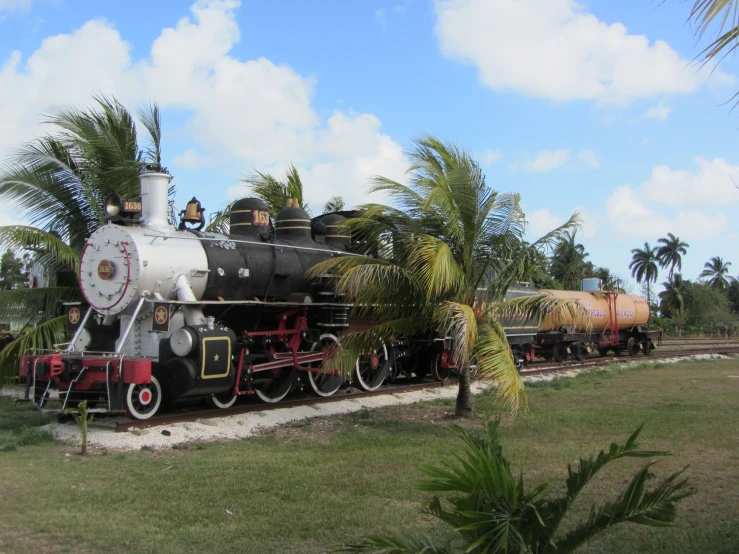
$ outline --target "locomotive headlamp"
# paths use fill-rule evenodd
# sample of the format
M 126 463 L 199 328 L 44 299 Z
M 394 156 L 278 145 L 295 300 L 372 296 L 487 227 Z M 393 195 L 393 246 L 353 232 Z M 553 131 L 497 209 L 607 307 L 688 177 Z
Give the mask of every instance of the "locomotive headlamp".
M 104 205 L 105 214 L 110 220 L 123 221 L 127 217 L 129 218 L 142 211 L 142 207 L 141 202 L 136 200 L 132 201 L 128 200 L 124 201 L 118 193 L 112 192 L 105 198 Z
M 112 192 L 106 197 L 104 205 L 106 216 L 109 218 L 113 218 L 118 217 L 121 213 L 123 206 L 123 201 L 120 195 L 116 192 Z

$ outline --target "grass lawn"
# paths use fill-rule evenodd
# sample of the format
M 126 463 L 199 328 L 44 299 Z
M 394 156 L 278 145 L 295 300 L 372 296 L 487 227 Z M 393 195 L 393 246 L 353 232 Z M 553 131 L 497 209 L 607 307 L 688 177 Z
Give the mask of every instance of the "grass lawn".
M 448 427 L 453 401 L 358 412 L 341 418 L 308 420 L 249 440 L 188 446 L 176 450 L 119 454 L 99 452 L 81 458 L 74 448 L 47 440 L 33 428 L 44 420 L 27 406 L 0 399 L 0 552 L 326 552 L 339 543 L 393 527 L 409 533 L 442 533 L 436 522 L 418 512 L 426 494 L 411 490 L 419 461 L 433 462 L 458 444 Z M 739 551 L 739 359 L 632 368 L 610 373 L 594 373 L 529 389 L 530 411 L 502 424 L 504 450 L 531 487 L 551 478 L 553 491 L 561 490 L 567 464 L 617 441 L 623 442 L 640 423 L 646 423 L 639 442 L 643 448 L 672 450 L 674 456 L 662 459 L 650 470 L 660 479 L 690 463 L 688 474 L 695 496 L 680 502 L 678 526 L 664 530 L 626 524 L 613 529 L 579 550 L 590 553 L 734 553 Z M 577 517 L 586 515 L 590 502 L 607 500 L 620 493 L 643 460 L 624 460 L 598 475 L 579 500 Z M 496 409 L 490 397 L 477 398 L 477 412 Z

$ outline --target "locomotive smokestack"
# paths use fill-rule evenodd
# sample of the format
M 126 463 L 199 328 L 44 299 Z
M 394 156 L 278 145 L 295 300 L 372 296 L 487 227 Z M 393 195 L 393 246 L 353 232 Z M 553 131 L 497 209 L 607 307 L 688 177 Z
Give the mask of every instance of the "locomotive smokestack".
M 147 225 L 155 227 L 165 227 L 169 226 L 168 217 L 169 208 L 168 199 L 168 187 L 172 177 L 166 173 L 149 172 L 140 174 L 140 183 L 142 202 L 142 221 Z

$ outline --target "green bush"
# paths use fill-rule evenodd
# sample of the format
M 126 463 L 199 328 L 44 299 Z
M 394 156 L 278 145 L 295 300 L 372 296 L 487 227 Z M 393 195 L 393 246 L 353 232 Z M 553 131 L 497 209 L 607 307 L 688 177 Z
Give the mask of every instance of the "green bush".
M 420 469 L 428 478 L 414 483 L 418 490 L 436 493 L 447 493 L 445 497 L 434 496 L 426 503 L 423 511 L 451 526 L 456 533 L 456 542 L 438 545 L 427 535 L 417 538 L 408 538 L 395 531 L 388 535 L 370 535 L 359 543 L 341 547 L 340 552 L 372 552 L 390 554 L 413 553 L 445 553 L 460 552 L 479 554 L 512 553 L 562 554 L 571 552 L 600 532 L 618 523 L 627 522 L 657 527 L 672 526 L 676 517 L 676 503 L 693 493 L 687 489 L 687 479 L 678 480 L 684 470 L 673 474 L 652 490 L 646 490 L 649 469 L 654 462 L 649 462 L 634 476 L 624 492 L 612 501 L 599 506 L 593 505 L 586 519 L 564 532 L 560 527 L 568 512 L 582 490 L 600 469 L 612 461 L 625 457 L 651 458 L 670 454 L 665 452 L 639 450 L 636 443 L 641 427 L 634 432 L 622 446 L 612 442 L 609 449 L 587 459 L 581 459 L 576 470 L 569 464 L 565 495 L 558 497 L 544 498 L 542 493 L 547 489 L 548 483 L 527 490 L 522 475 L 515 477 L 499 443 L 498 421 L 485 420 L 482 438 L 456 426 L 451 426 L 464 443 L 460 453 L 454 453 L 454 460 L 442 459 L 440 466 L 422 464 Z

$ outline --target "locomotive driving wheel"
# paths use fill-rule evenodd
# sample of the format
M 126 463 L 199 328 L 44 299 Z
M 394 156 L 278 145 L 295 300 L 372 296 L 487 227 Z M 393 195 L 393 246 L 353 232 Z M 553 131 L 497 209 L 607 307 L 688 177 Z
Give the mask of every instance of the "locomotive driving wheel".
M 264 381 L 254 385 L 254 391 L 261 400 L 268 403 L 276 403 L 282 400 L 291 390 L 296 380 L 297 374 L 297 370 L 291 366 L 263 371 L 256 373 L 256 379 Z
M 353 373 L 353 379 L 361 390 L 370 391 L 377 390 L 382 384 L 391 371 L 385 371 L 385 366 L 389 364 L 388 352 L 386 344 L 382 343 L 381 347 L 373 350 L 360 356 L 355 363 L 355 370 Z
M 209 407 L 213 409 L 226 409 L 231 407 L 235 404 L 239 397 L 231 391 L 227 391 L 222 393 L 214 394 L 206 398 L 206 402 Z
M 324 373 L 304 372 L 307 377 L 305 378 L 312 393 L 321 397 L 327 397 L 333 395 L 340 387 L 342 383 L 341 375 L 338 373 Z M 320 336 L 320 342 L 314 343 L 311 347 L 311 351 L 318 349 L 322 350 L 324 361 L 329 357 L 334 350 L 340 347 L 338 339 L 334 334 L 324 334 Z M 322 367 L 323 362 L 313 362 L 308 366 L 318 368 Z
M 136 419 L 143 420 L 151 418 L 158 410 L 162 401 L 162 390 L 159 381 L 152 375 L 150 384 L 130 384 L 125 397 L 126 407 L 130 415 Z

